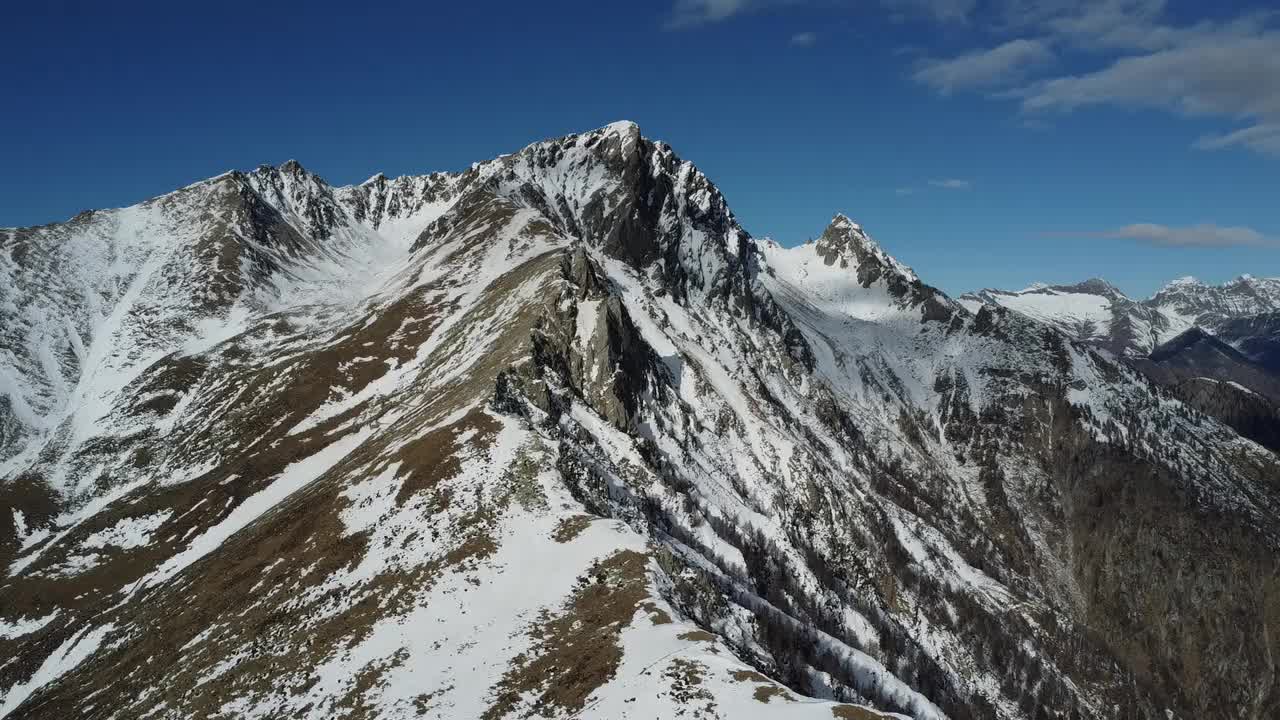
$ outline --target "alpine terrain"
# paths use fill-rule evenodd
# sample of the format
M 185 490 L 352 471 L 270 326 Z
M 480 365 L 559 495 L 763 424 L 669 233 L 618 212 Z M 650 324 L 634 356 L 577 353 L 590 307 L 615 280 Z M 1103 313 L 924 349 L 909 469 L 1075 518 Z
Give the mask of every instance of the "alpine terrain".
M 842 214 L 815 241 L 789 249 L 746 233 L 713 183 L 693 165 L 626 122 L 536 144 L 458 172 L 331 186 L 295 162 L 228 173 L 124 209 L 85 212 L 62 224 L 0 230 L 0 715 L 15 718 L 957 718 L 1274 718 L 1280 716 L 1280 462 L 1263 431 L 1240 430 L 1178 383 L 1236 382 L 1151 353 L 1176 338 L 1215 366 L 1275 367 L 1279 283 L 1245 278 L 1221 289 L 1179 284 L 1136 303 L 1102 283 L 954 300 L 925 283 Z
M 1105 280 L 1094 279 L 1072 286 L 1050 286 L 1038 284 L 1016 293 L 989 289 L 962 296 L 960 301 L 973 311 L 984 304 L 1007 308 L 1057 327 L 1071 337 L 1111 351 L 1166 387 L 1185 403 L 1222 420 L 1245 436 L 1280 452 L 1280 278 L 1259 278 L 1243 275 L 1221 286 L 1207 285 L 1187 276 L 1169 283 L 1150 299 L 1135 302 Z

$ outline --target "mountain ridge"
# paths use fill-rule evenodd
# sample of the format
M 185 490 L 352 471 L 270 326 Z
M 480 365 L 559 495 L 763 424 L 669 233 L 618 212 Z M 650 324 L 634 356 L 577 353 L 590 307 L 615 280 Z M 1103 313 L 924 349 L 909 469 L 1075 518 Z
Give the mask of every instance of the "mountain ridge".
M 456 173 L 328 188 L 296 164 L 239 177 L 148 207 L 147 238 L 72 228 L 21 236 L 44 259 L 5 264 L 37 328 L 88 317 L 72 335 L 108 349 L 66 368 L 120 374 L 112 384 L 92 383 L 97 403 L 6 439 L 35 448 L 7 458 L 0 492 L 17 513 L 0 538 L 5 577 L 0 649 L 20 662 L 0 665 L 1 711 L 46 718 L 78 714 L 416 717 L 596 716 L 1005 717 L 1186 716 L 1226 708 L 1260 719 L 1278 702 L 1263 669 L 1275 643 L 1252 629 L 1278 612 L 1274 565 L 1246 548 L 1280 547 L 1275 456 L 1085 344 L 1000 307 L 969 310 L 922 281 L 841 214 L 818 242 L 787 248 L 750 237 L 706 175 L 628 122 L 538 143 Z M 103 292 L 42 296 L 29 272 L 73 282 L 93 275 L 50 247 L 83 237 L 108 237 L 108 256 L 139 258 L 148 275 L 113 265 Z M 10 373 L 56 386 L 37 346 Z M 93 326 L 95 296 L 118 311 L 123 323 Z M 191 308 L 189 285 L 209 294 L 209 309 Z M 145 238 L 168 253 L 156 258 L 137 249 Z M 1167 637 L 1170 618 L 1186 619 L 1183 635 Z M 183 240 L 214 254 L 176 253 Z
M 963 294 L 960 299 L 972 309 L 983 303 L 1001 304 L 1039 320 L 1052 324 L 1080 339 L 1092 340 L 1120 355 L 1143 355 L 1195 325 L 1212 332 L 1236 319 L 1276 311 L 1280 306 L 1280 278 L 1257 278 L 1246 274 L 1218 285 L 1205 284 L 1189 276 L 1172 280 L 1145 300 L 1132 299 L 1107 281 L 1097 278 L 1071 285 L 1037 285 L 1020 291 L 989 289 Z

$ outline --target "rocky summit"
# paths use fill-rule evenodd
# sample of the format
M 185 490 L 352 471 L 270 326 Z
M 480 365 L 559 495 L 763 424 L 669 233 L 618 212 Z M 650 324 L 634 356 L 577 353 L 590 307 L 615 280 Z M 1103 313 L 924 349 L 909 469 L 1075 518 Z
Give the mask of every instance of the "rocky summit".
M 1210 293 L 1183 282 L 1140 304 L 1099 283 L 956 301 L 924 282 L 842 214 L 813 242 L 789 248 L 749 235 L 706 175 L 630 123 L 617 123 L 449 172 L 333 187 L 295 162 L 222 175 L 124 209 L 85 212 L 61 224 L 0 231 L 0 716 L 16 718 L 956 718 L 1273 718 L 1280 715 L 1280 457 L 1212 413 L 1204 381 L 1178 394 L 1116 351 L 1132 345 L 1147 354 L 1204 318 L 1211 332 L 1239 324 L 1237 308 L 1277 311 L 1271 289 L 1250 278 Z M 1217 368 L 1251 362 L 1250 350 L 1192 334 L 1174 344 Z M 1201 377 L 1190 361 L 1162 365 L 1179 384 Z M 1267 338 L 1273 326 L 1259 320 L 1240 331 Z M 1072 311 L 1064 322 L 1044 309 L 1057 301 Z

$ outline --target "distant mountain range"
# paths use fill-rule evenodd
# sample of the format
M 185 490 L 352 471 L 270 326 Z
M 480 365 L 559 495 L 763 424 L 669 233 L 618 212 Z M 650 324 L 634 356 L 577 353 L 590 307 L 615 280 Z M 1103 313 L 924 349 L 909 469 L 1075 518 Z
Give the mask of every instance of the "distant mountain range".
M 963 295 L 958 299 L 972 310 L 983 303 L 996 304 L 1057 327 L 1077 338 L 1105 347 L 1119 355 L 1142 356 L 1150 354 L 1158 345 L 1195 326 L 1218 335 L 1241 338 L 1252 331 L 1234 322 L 1270 315 L 1280 313 L 1280 278 L 1259 278 L 1244 275 L 1221 285 L 1207 285 L 1187 276 L 1170 282 L 1149 299 L 1133 300 L 1105 280 L 1095 278 L 1075 285 L 1037 285 L 1015 292 L 991 289 Z
M 0 231 L 0 718 L 530 718 L 1139 719 L 1280 717 L 1280 462 L 1265 414 L 1274 397 L 1276 282 L 1244 278 L 1219 289 L 1179 282 L 1147 301 L 1131 301 L 1105 283 L 949 298 L 885 251 L 860 225 L 837 213 L 819 239 L 790 249 L 750 236 L 713 182 L 673 149 L 625 122 L 534 144 L 467 169 L 334 187 L 295 162 L 223 174 L 127 208 L 88 212 L 54 225 Z
M 1244 434 L 1274 449 L 1280 449 L 1280 278 L 1260 278 L 1244 275 L 1221 285 L 1207 285 L 1187 276 L 1170 282 L 1148 300 L 1133 300 L 1104 280 L 1094 279 L 1074 285 L 1049 286 L 1040 284 L 1015 292 L 988 289 L 961 296 L 960 302 L 972 310 L 986 304 L 1003 307 L 1061 329 L 1071 337 L 1102 347 L 1125 359 L 1190 404 L 1224 420 Z

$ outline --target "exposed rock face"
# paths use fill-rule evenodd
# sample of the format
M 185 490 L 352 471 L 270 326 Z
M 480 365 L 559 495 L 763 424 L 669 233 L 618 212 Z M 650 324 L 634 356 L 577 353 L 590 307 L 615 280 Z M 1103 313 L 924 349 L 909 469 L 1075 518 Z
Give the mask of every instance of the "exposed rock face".
M 470 170 L 333 188 L 295 163 L 222 176 L 129 209 L 97 213 L 54 227 L 2 231 L 5 403 L 0 406 L 0 498 L 15 512 L 0 527 L 1 712 L 16 717 L 769 717 L 1064 718 L 1273 717 L 1280 706 L 1273 658 L 1280 652 L 1280 468 L 1275 455 L 1173 397 L 1106 353 L 1000 306 L 968 310 L 923 282 L 841 215 L 815 244 L 786 249 L 746 234 L 706 176 L 627 122 L 475 164 Z M 101 256 L 77 257 L 67 247 L 89 239 Z

